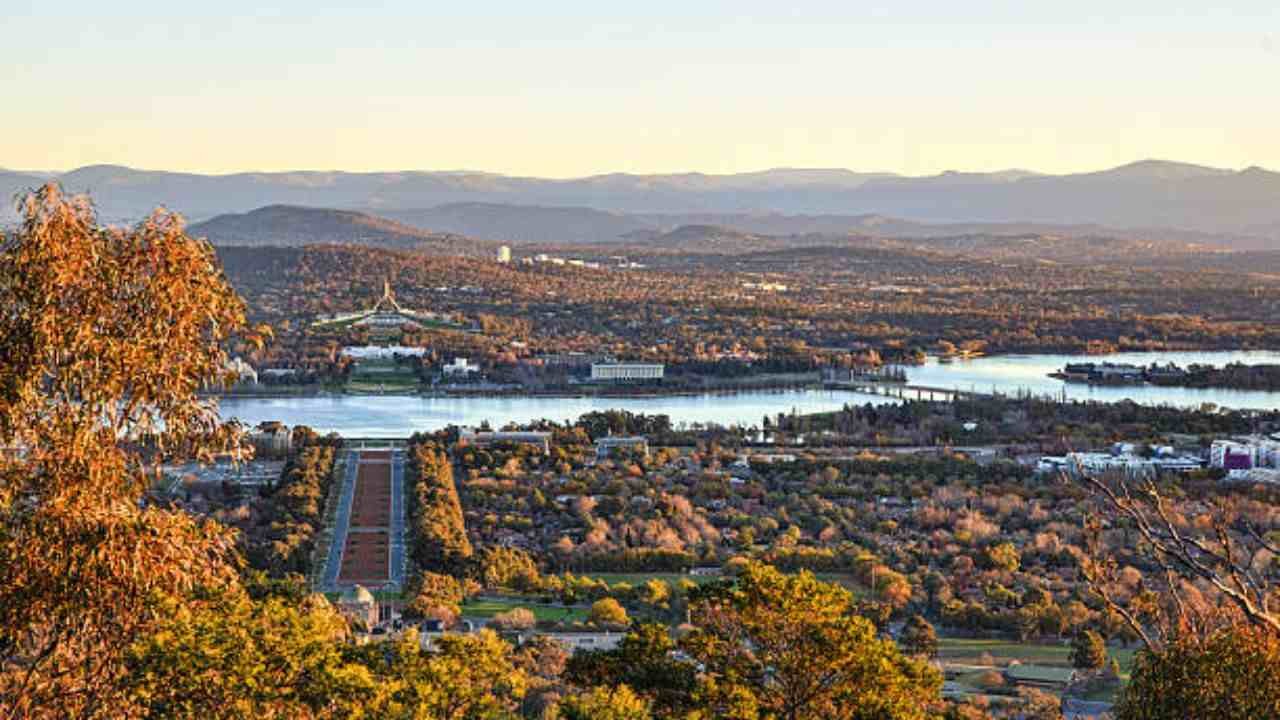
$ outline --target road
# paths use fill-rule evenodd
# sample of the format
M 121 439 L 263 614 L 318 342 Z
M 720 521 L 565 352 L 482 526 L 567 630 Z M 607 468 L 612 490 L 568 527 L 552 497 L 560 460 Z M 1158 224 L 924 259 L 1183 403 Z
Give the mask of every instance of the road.
M 338 590 L 337 580 L 341 565 L 342 556 L 348 533 L 359 459 L 359 453 L 351 450 L 347 454 L 345 472 L 339 498 L 339 502 L 323 578 L 322 591 L 333 592 Z
M 392 454 L 391 483 L 391 519 L 389 544 L 390 582 L 398 588 L 402 587 L 405 579 L 406 563 L 405 539 L 406 535 L 406 515 L 404 485 L 405 463 L 405 451 L 401 449 L 393 449 Z

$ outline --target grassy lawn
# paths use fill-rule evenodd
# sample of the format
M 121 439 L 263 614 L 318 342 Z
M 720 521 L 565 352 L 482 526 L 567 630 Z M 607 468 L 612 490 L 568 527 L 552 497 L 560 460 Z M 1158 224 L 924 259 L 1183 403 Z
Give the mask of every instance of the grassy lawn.
M 949 638 L 939 638 L 939 659 L 945 662 L 976 665 L 981 664 L 984 654 L 990 655 L 999 666 L 1010 660 L 1017 660 L 1026 665 L 1066 668 L 1070 666 L 1070 646 L 1066 644 L 1019 643 L 1015 641 L 1002 640 Z M 1111 646 L 1107 648 L 1110 656 L 1117 660 L 1121 669 L 1120 678 L 1122 687 L 1128 681 L 1136 649 Z M 982 693 L 980 679 L 983 672 L 973 672 L 953 679 L 961 689 Z M 1084 699 L 1092 701 L 1115 702 L 1118 688 L 1114 686 L 1100 687 L 1087 694 Z
M 394 361 L 376 359 L 359 361 L 352 370 L 349 380 L 353 383 L 383 383 L 388 385 L 417 384 L 417 378 L 413 368 L 408 365 L 398 365 Z
M 989 639 L 939 638 L 939 660 L 962 664 L 978 664 L 984 654 L 988 654 L 997 661 L 1017 660 L 1025 664 L 1031 664 L 1064 667 L 1070 667 L 1070 645 L 1065 643 L 1057 644 L 1023 643 L 1007 640 Z M 1110 656 L 1116 658 L 1120 665 L 1122 678 L 1127 676 L 1132 665 L 1135 648 L 1108 647 Z
M 629 573 L 587 572 L 580 575 L 604 581 L 612 586 L 621 583 L 627 583 L 633 586 L 641 585 L 651 579 L 662 580 L 673 586 L 681 580 L 688 580 L 700 585 L 724 579 L 726 576 L 696 576 L 683 573 L 666 573 L 662 572 L 644 573 Z M 861 589 L 849 575 L 840 573 L 815 573 L 818 579 L 826 582 L 839 584 L 858 593 Z
M 346 384 L 344 389 L 349 392 L 360 393 L 386 391 L 394 391 L 415 390 L 420 386 L 416 377 L 411 374 L 403 375 L 371 375 L 353 375 L 351 380 Z
M 403 596 L 402 592 L 382 590 L 371 590 L 374 599 L 381 602 L 390 602 L 402 600 Z M 341 598 L 343 593 L 339 592 L 328 592 L 322 594 L 332 603 L 337 603 Z
M 686 579 L 698 584 L 702 584 L 719 579 L 713 576 L 694 576 L 683 573 L 601 573 L 589 572 L 581 574 L 582 576 L 605 581 L 611 586 L 623 583 L 627 583 L 633 586 L 641 585 L 651 579 L 656 579 L 664 581 L 673 586 L 681 580 Z
M 486 598 L 468 601 L 462 605 L 462 616 L 467 617 L 488 619 L 499 613 L 506 612 L 518 607 L 529 609 L 539 621 L 559 621 L 563 620 L 582 621 L 587 618 L 587 610 L 583 608 L 567 608 L 555 606 L 545 606 L 513 599 L 492 599 Z

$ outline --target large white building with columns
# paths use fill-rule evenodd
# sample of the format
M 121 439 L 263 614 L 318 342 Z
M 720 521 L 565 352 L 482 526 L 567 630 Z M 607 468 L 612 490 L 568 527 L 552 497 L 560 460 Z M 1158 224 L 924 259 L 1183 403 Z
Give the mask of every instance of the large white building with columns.
M 591 380 L 596 381 L 625 381 L 660 380 L 664 378 L 665 365 L 656 363 L 596 363 L 591 365 Z

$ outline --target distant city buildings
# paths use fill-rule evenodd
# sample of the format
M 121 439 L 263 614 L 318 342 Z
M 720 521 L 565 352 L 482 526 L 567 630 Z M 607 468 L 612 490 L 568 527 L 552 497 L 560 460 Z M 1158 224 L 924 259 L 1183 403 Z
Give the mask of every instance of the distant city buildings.
M 348 346 L 343 348 L 341 353 L 356 360 L 381 360 L 392 359 L 397 356 L 407 357 L 414 356 L 424 356 L 428 350 L 420 347 L 411 347 L 396 345 L 388 346 Z
M 786 292 L 788 289 L 788 285 L 780 283 L 770 282 L 743 282 L 742 287 L 746 289 L 753 289 L 768 292 Z
M 254 446 L 257 456 L 262 457 L 281 457 L 286 455 L 290 452 L 292 445 L 292 434 L 289 427 L 279 422 L 263 422 L 247 435 L 250 444 Z
M 549 264 L 559 266 L 571 266 L 590 269 L 600 269 L 600 263 L 593 261 L 586 261 L 579 259 L 567 259 L 550 255 L 543 253 L 535 254 L 532 259 L 526 258 L 524 262 L 532 264 Z
M 1059 456 L 1044 456 L 1038 462 L 1037 473 L 1062 473 L 1076 477 L 1118 472 L 1131 476 L 1147 476 L 1164 472 L 1186 472 L 1206 467 L 1226 471 L 1225 479 L 1233 481 L 1280 483 L 1280 437 L 1250 436 L 1213 440 L 1206 455 L 1178 454 L 1172 446 L 1155 446 L 1143 448 L 1133 443 L 1116 443 L 1109 452 L 1077 452 Z
M 1131 443 L 1117 443 L 1110 452 L 1075 452 L 1060 456 L 1046 456 L 1041 458 L 1037 466 L 1037 473 L 1064 473 L 1073 477 L 1091 476 L 1117 472 L 1132 477 L 1155 475 L 1164 472 L 1187 472 L 1204 468 L 1204 462 L 1200 457 L 1179 456 L 1169 447 L 1155 448 L 1150 457 L 1136 454 L 1137 448 Z
M 647 438 L 643 436 L 606 436 L 595 440 L 597 459 L 607 458 L 614 449 L 631 450 L 637 452 L 647 457 L 649 452 L 649 447 Z
M 459 441 L 472 446 L 482 448 L 504 443 L 519 444 L 528 444 L 540 447 L 545 454 L 549 452 L 551 433 L 535 431 L 478 431 L 468 428 L 461 428 L 459 435 Z
M 257 373 L 253 367 L 239 357 L 234 357 L 227 364 L 227 370 L 235 373 L 237 378 L 234 385 L 256 385 L 260 381 Z
M 1211 444 L 1209 452 L 1209 463 L 1211 467 L 1226 470 L 1230 479 L 1247 479 L 1271 482 L 1280 481 L 1280 440 L 1272 437 L 1255 436 L 1216 440 Z
M 452 363 L 444 365 L 442 369 L 445 376 L 466 376 L 479 371 L 479 367 L 470 363 L 467 358 L 458 357 L 454 359 Z
M 629 381 L 662 380 L 665 372 L 665 364 L 641 363 L 596 363 L 591 365 L 591 380 L 596 381 L 622 382 Z

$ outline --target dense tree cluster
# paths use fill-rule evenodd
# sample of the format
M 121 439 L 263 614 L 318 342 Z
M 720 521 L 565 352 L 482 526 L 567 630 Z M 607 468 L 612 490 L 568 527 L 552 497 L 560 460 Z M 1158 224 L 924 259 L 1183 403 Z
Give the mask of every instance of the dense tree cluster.
M 1067 451 L 1105 448 L 1116 442 L 1164 444 L 1170 435 L 1188 436 L 1198 446 L 1203 438 L 1252 433 L 1280 427 L 1280 413 L 1207 407 L 1189 410 L 1167 406 L 1150 406 L 1132 402 L 1060 401 L 1030 397 L 989 397 L 947 402 L 909 400 L 898 404 L 847 406 L 836 412 L 811 415 L 782 415 L 765 419 L 767 429 L 782 439 L 803 436 L 809 445 L 849 446 L 1024 445 L 1038 451 L 1060 454 Z
M 436 357 L 464 356 L 517 380 L 517 364 L 547 353 L 582 352 L 669 363 L 674 382 L 687 372 L 709 377 L 740 376 L 743 371 L 784 373 L 823 367 L 918 361 L 923 349 L 969 348 L 989 352 L 1088 352 L 1205 348 L 1276 347 L 1280 331 L 1264 319 L 1280 311 L 1280 294 L 1273 280 L 1219 269 L 1048 264 L 1021 259 L 1003 261 L 935 254 L 902 247 L 878 248 L 853 245 L 746 254 L 656 255 L 646 270 L 597 270 L 555 265 L 502 265 L 478 259 L 349 246 L 274 249 L 220 248 L 230 278 L 247 299 L 253 317 L 273 324 L 278 341 L 263 350 L 248 349 L 253 364 L 341 375 L 344 370 L 335 348 L 368 340 L 367 328 L 336 330 L 311 327 L 317 315 L 370 307 L 378 298 L 383 278 L 392 278 L 402 304 L 464 319 L 481 332 L 405 329 L 403 343 L 431 348 Z M 765 281 L 787 286 L 786 292 L 761 292 L 744 286 Z
M 446 453 L 425 442 L 413 442 L 411 446 L 407 472 L 412 479 L 413 511 L 411 556 L 417 565 L 424 570 L 452 575 L 462 575 L 467 572 L 473 553 L 472 546 L 468 539 L 462 510 L 453 476 L 452 464 Z
M 52 184 L 22 201 L 23 224 L 13 235 L 0 236 L 0 415 L 0 699 L 0 718 L 137 716 L 139 705 L 130 688 L 129 648 L 162 628 L 170 607 L 187 601 L 198 586 L 234 584 L 234 540 L 228 528 L 143 502 L 158 460 L 195 455 L 209 461 L 216 452 L 241 453 L 239 429 L 219 423 L 214 406 L 196 396 L 201 387 L 232 380 L 222 346 L 233 335 L 247 333 L 242 306 L 217 269 L 211 247 L 184 236 L 181 219 L 160 211 L 133 228 L 101 228 L 87 199 L 66 197 Z
M 1171 385 L 1195 388 L 1227 388 L 1245 390 L 1280 391 L 1280 365 L 1269 364 L 1251 365 L 1240 363 L 1230 363 L 1221 367 L 1193 364 L 1188 366 L 1184 374 L 1152 377 L 1151 382 L 1160 385 Z
M 290 456 L 276 486 L 264 490 L 256 525 L 244 528 L 245 553 L 251 565 L 268 571 L 276 577 L 291 572 L 306 575 L 310 573 L 316 537 L 323 527 L 325 502 L 334 483 L 335 439 L 310 438 Z
M 749 563 L 735 580 L 699 589 L 691 607 L 692 630 L 674 644 L 663 629 L 652 626 L 640 628 L 615 650 L 573 657 L 566 672 L 572 682 L 630 687 L 655 704 L 662 716 L 681 716 L 683 711 L 695 709 L 696 717 L 771 718 L 927 718 L 942 705 L 937 694 L 942 681 L 937 671 L 925 663 L 902 655 L 892 641 L 879 637 L 874 625 L 860 614 L 851 594 L 838 586 L 817 581 L 809 572 L 787 575 L 767 566 Z M 674 660 L 671 651 L 678 648 L 688 660 Z

